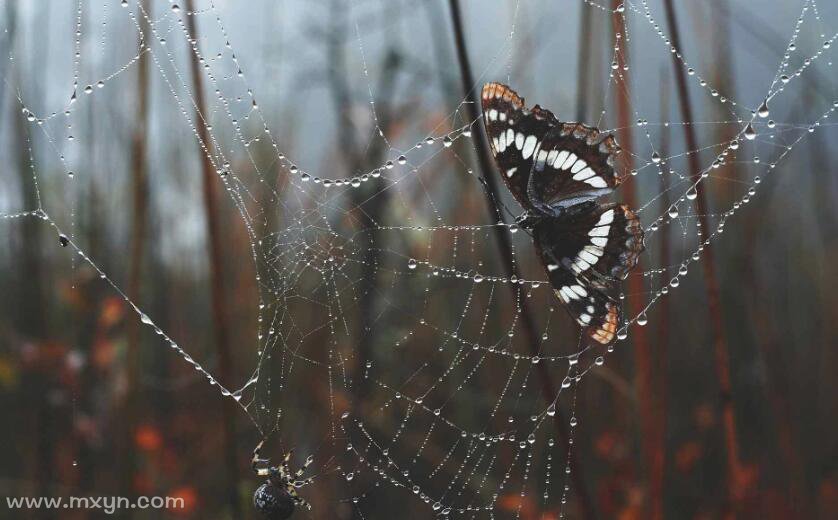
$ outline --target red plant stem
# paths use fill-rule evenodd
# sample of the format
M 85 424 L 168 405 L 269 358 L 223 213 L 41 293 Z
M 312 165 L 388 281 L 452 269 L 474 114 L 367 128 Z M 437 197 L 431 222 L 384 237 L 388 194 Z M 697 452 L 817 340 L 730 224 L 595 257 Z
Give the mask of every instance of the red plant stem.
M 719 381 L 723 428 L 727 457 L 727 473 L 730 505 L 734 508 L 742 500 L 744 491 L 740 477 L 741 471 L 736 433 L 735 414 L 733 405 L 728 348 L 723 323 L 719 292 L 719 285 L 712 254 L 712 249 L 708 247 L 703 253 L 701 263 L 703 268 L 708 307 L 713 331 L 716 373 Z M 672 57 L 686 142 L 688 150 L 699 150 L 692 122 L 693 118 L 686 77 L 677 57 L 673 52 Z M 690 153 L 688 157 L 693 181 L 696 185 L 697 196 L 695 202 L 699 221 L 703 233 L 709 233 L 708 206 L 703 186 L 698 182 L 702 176 L 698 153 Z M 679 32 L 675 12 L 671 0 L 664 0 L 664 6 L 672 44 L 677 49 L 681 49 Z M 732 510 L 728 516 L 734 516 Z
M 465 104 L 469 121 L 477 121 L 479 117 L 478 107 L 480 102 L 476 95 L 474 82 L 467 51 L 461 14 L 458 0 L 451 0 L 449 2 L 464 95 L 469 102 Z M 594 506 L 586 487 L 582 468 L 577 459 L 575 450 L 570 450 L 569 437 L 562 414 L 557 412 L 553 417 L 554 428 L 563 452 L 570 454 L 571 476 L 579 504 L 581 517 L 589 519 L 595 518 Z M 487 208 L 493 221 L 498 222 L 502 221 L 503 217 L 496 203 L 500 198 L 492 163 L 482 125 L 476 125 L 473 139 L 487 194 Z M 505 272 L 508 278 L 518 275 L 513 259 L 511 244 L 504 227 L 494 226 L 494 230 L 498 247 Z M 526 341 L 533 355 L 539 355 L 539 342 L 535 324 L 526 299 L 522 298 L 520 302 L 521 315 Z M 556 388 L 545 363 L 538 363 L 536 367 L 539 378 L 542 397 L 545 402 L 552 403 L 556 397 Z M 517 292 L 514 285 L 510 284 L 514 299 L 517 299 Z
M 148 93 L 149 59 L 147 53 L 142 53 L 138 60 L 137 89 L 138 94 L 131 148 L 132 189 L 132 212 L 130 258 L 127 293 L 129 298 L 139 305 L 140 301 L 148 216 L 148 184 L 146 168 L 146 135 L 148 120 Z M 121 421 L 121 433 L 125 447 L 122 454 L 124 467 L 120 470 L 123 489 L 131 489 L 137 464 L 133 448 L 133 436 L 140 412 L 139 377 L 141 367 L 139 352 L 141 323 L 136 320 L 129 320 L 127 327 L 126 372 L 127 378 Z M 151 16 L 149 0 L 144 0 L 138 4 L 138 19 L 142 33 L 141 39 L 148 39 L 151 34 L 148 20 Z
M 658 430 L 655 415 L 657 406 L 653 378 L 651 349 L 647 329 L 636 322 L 631 327 L 632 343 L 634 347 L 635 376 L 640 412 L 642 435 L 641 444 L 645 470 L 650 474 L 654 465 L 654 456 Z M 618 124 L 618 142 L 630 147 L 633 142 L 631 128 L 631 109 L 629 95 L 629 75 L 625 67 L 628 56 L 628 47 L 626 37 L 625 19 L 621 13 L 617 12 L 617 7 L 622 4 L 622 0 L 612 0 L 612 26 L 614 37 L 614 46 L 620 48 L 616 55 L 618 71 L 623 77 L 624 94 L 619 96 L 619 88 L 615 96 Z M 628 278 L 628 307 L 630 316 L 638 316 L 644 309 L 644 290 L 642 277 L 635 274 Z M 622 198 L 632 209 L 637 207 L 636 184 L 628 181 L 622 188 Z M 662 494 L 651 494 L 658 489 L 650 489 L 650 506 L 650 510 L 662 510 Z M 623 154 L 622 162 L 627 170 L 633 170 L 633 161 L 630 154 Z M 639 263 L 636 271 L 642 271 L 642 267 Z
M 190 62 L 196 111 L 195 124 L 200 140 L 205 148 L 201 150 L 204 207 L 206 215 L 211 284 L 211 298 L 213 329 L 219 362 L 218 373 L 222 384 L 227 385 L 232 381 L 233 362 L 230 350 L 230 329 L 229 320 L 224 304 L 226 300 L 224 295 L 222 245 L 219 211 L 218 180 L 212 160 L 212 143 L 206 123 L 200 114 L 206 114 L 203 84 L 203 78 L 197 56 L 192 52 Z M 236 407 L 233 401 L 228 399 L 223 402 L 223 451 L 226 468 L 226 490 L 233 517 L 238 518 L 241 514 L 238 497 L 238 470 L 235 441 L 235 431 Z M 198 42 L 198 36 L 195 20 L 196 16 L 185 16 L 191 41 Z M 188 13 L 194 13 L 194 1 L 186 0 L 185 5 Z
M 670 300 L 667 296 L 658 304 L 657 315 L 658 320 L 656 362 L 656 394 L 658 398 L 658 422 L 656 434 L 657 441 L 653 457 L 653 465 L 650 471 L 650 494 L 654 497 L 662 497 L 652 504 L 651 518 L 657 520 L 664 519 L 665 476 L 666 464 L 666 430 L 668 391 L 667 352 L 670 327 Z M 660 233 L 659 256 L 659 265 L 664 266 L 670 265 L 671 236 L 669 230 L 665 229 Z M 661 73 L 661 120 L 665 121 L 669 120 L 669 96 L 670 86 L 663 69 Z M 668 173 L 664 171 L 660 176 L 661 207 L 666 212 L 670 205 Z M 662 130 L 659 154 L 666 159 L 669 155 L 669 127 Z

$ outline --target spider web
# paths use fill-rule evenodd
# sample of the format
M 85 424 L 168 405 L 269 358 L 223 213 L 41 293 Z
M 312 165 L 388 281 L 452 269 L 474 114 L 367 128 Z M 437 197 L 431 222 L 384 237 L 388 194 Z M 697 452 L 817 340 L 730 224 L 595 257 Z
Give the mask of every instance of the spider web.
M 679 289 L 708 249 L 773 176 L 793 174 L 790 158 L 798 144 L 831 126 L 838 105 L 834 82 L 821 86 L 811 103 L 797 102 L 806 78 L 833 77 L 834 29 L 816 1 L 804 1 L 783 31 L 788 39 L 769 81 L 751 79 L 739 98 L 713 83 L 692 53 L 671 46 L 661 5 L 630 1 L 616 11 L 626 20 L 627 36 L 603 47 L 600 88 L 590 88 L 599 113 L 588 122 L 617 132 L 614 104 L 625 97 L 634 109 L 634 143 L 619 143 L 635 164 L 628 182 L 636 185 L 647 247 L 641 269 L 630 275 L 643 279 L 642 312 L 628 315 L 614 345 L 604 348 L 586 341 L 555 299 L 527 235 L 510 223 L 518 210 L 507 194 L 498 202 L 507 222 L 494 222 L 486 215 L 484 185 L 472 151 L 480 122 L 470 120 L 457 75 L 443 74 L 445 54 L 430 41 L 387 60 L 388 9 L 370 1 L 320 7 L 324 31 L 341 30 L 323 47 L 340 55 L 339 65 L 285 70 L 238 54 L 231 28 L 240 14 L 210 1 L 199 2 L 195 13 L 174 4 L 151 15 L 131 1 L 126 9 L 117 2 L 102 2 L 98 23 L 82 24 L 84 8 L 78 2 L 70 95 L 46 110 L 33 107 L 26 85 L 15 85 L 29 138 L 48 142 L 49 157 L 30 156 L 38 207 L 3 210 L 3 220 L 40 219 L 133 308 L 135 315 L 225 397 L 235 400 L 260 436 L 277 435 L 283 443 L 315 456 L 316 480 L 301 493 L 321 512 L 346 506 L 363 518 L 375 518 L 409 496 L 410 517 L 426 518 L 430 513 L 467 518 L 521 517 L 528 498 L 542 511 L 568 517 L 575 512 L 572 459 L 575 434 L 587 411 L 577 405 L 577 389 L 624 346 L 632 323 L 645 327 L 656 304 Z M 180 131 L 193 133 L 248 234 L 248 247 L 233 251 L 251 273 L 258 288 L 258 329 L 239 346 L 254 351 L 250 374 L 237 385 L 223 387 L 206 360 L 195 359 L 191 342 L 159 327 L 102 266 L 108 261 L 89 254 L 75 225 L 74 187 L 83 172 L 71 173 L 78 158 L 78 108 L 102 92 L 131 88 L 124 76 L 146 52 Z M 474 91 L 486 81 L 499 79 L 568 120 L 566 99 L 556 104 L 555 71 L 522 85 L 521 57 L 558 17 L 558 11 L 514 3 L 500 16 L 486 14 L 480 22 L 494 28 L 490 51 L 481 53 Z M 686 72 L 691 94 L 714 119 L 680 122 L 640 85 L 671 74 L 670 54 Z M 128 56 L 106 42 L 107 26 L 130 27 L 146 44 Z M 711 229 L 702 229 L 694 202 L 699 187 L 725 193 L 715 198 Z M 199 117 L 187 60 L 198 58 L 210 103 Z M 506 278 L 496 242 L 497 227 L 509 235 L 519 278 Z M 604 41 L 612 42 L 611 6 L 588 1 L 577 4 L 597 19 Z M 567 77 L 574 49 L 562 54 L 536 53 L 536 70 L 555 67 Z M 292 30 L 280 35 L 281 45 L 300 52 L 299 61 L 319 64 L 318 51 L 294 41 L 300 36 Z M 110 54 L 111 71 L 84 80 L 82 62 Z M 523 301 L 532 311 L 538 335 L 535 355 L 524 330 Z M 673 262 L 662 266 L 656 248 L 666 234 L 671 240 Z M 455 103 L 425 86 L 437 72 L 443 77 L 439 92 L 458 92 Z M 689 149 L 679 135 L 688 123 L 697 132 L 699 148 Z M 543 400 L 541 368 L 557 382 L 551 399 Z M 194 41 L 185 19 L 197 17 L 203 36 Z M 350 103 L 337 109 L 310 100 L 320 96 Z M 270 114 L 283 98 L 288 100 L 281 120 Z M 59 179 L 46 177 L 56 164 L 69 175 Z M 689 158 L 698 154 L 703 170 L 690 172 Z M 334 85 L 304 91 L 324 77 Z M 555 421 L 564 424 L 568 438 L 560 438 Z M 271 86 L 270 73 L 280 76 L 277 88 Z M 204 126 L 210 142 L 200 140 Z

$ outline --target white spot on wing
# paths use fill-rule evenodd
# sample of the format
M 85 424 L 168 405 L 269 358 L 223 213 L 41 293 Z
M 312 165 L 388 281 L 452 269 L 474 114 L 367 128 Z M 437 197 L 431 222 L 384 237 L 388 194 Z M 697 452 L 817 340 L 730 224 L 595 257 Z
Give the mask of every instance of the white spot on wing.
M 580 285 L 574 285 L 569 288 L 579 296 L 584 298 L 588 294 L 586 290 Z
M 523 146 L 524 140 L 524 136 L 522 133 L 518 132 L 516 135 L 515 139 L 515 143 L 516 147 L 520 150 Z
M 607 237 L 610 229 L 610 225 L 602 225 L 593 228 L 588 232 L 589 236 L 594 237 Z
M 609 209 L 601 214 L 600 218 L 596 226 L 601 226 L 607 224 L 612 224 L 614 216 L 614 209 Z
M 547 152 L 543 150 L 540 150 L 537 155 L 537 157 L 535 167 L 539 171 L 543 169 L 546 160 L 547 154 Z
M 602 248 L 592 245 L 585 245 L 584 250 L 598 257 L 602 256 L 603 252 Z
M 571 173 L 575 174 L 587 166 L 586 162 L 584 160 L 580 159 L 573 164 L 573 165 L 571 169 Z
M 561 169 L 561 165 L 564 163 L 567 158 L 569 154 L 569 152 L 565 150 L 561 150 L 558 154 L 553 164 L 554 168 L 559 169 Z
M 513 177 L 517 170 L 517 167 L 513 167 L 509 169 L 508 169 L 506 173 L 507 177 L 509 178 Z
M 594 264 L 598 261 L 598 257 L 587 250 L 583 249 L 578 253 L 578 258 L 590 264 Z
M 585 180 L 585 182 L 592 186 L 596 188 L 606 188 L 607 184 L 605 180 L 598 176 L 595 176 Z
M 595 175 L 594 171 L 590 167 L 586 167 L 574 175 L 573 178 L 575 180 L 584 180 Z M 576 163 L 579 164 L 580 160 Z M 574 167 L 575 169 L 575 164 Z
M 567 169 L 576 161 L 577 157 L 574 153 L 570 153 L 570 154 L 563 164 L 562 163 L 561 169 Z
M 533 153 L 535 149 L 537 142 L 537 138 L 533 135 L 529 135 L 526 139 L 523 146 L 522 153 L 524 159 L 528 159 Z
M 493 121 L 497 120 L 498 115 L 498 111 L 495 109 L 490 109 L 488 113 L 488 116 L 491 121 Z
M 606 237 L 594 236 L 595 237 L 591 237 L 591 243 L 597 246 L 601 247 L 605 247 L 607 244 L 608 240 Z

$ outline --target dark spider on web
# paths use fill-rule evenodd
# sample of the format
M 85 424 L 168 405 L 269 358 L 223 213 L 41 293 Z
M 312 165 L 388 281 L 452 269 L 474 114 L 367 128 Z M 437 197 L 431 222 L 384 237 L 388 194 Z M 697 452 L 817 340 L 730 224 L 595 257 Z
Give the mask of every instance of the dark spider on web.
M 297 490 L 313 482 L 313 477 L 301 479 L 307 468 L 313 461 L 312 455 L 308 457 L 301 468 L 292 473 L 289 463 L 293 450 L 285 454 L 281 463 L 276 466 L 271 466 L 269 458 L 263 459 L 258 456 L 264 443 L 264 439 L 255 448 L 251 462 L 252 468 L 257 475 L 267 477 L 267 479 L 254 493 L 254 507 L 266 518 L 272 520 L 281 520 L 288 519 L 300 505 L 310 511 L 311 505 L 297 494 Z

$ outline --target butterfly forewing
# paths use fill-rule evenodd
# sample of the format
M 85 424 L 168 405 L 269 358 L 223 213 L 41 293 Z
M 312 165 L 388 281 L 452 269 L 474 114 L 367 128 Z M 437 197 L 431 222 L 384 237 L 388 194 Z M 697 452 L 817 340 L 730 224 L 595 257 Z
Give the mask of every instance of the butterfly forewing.
M 549 214 L 558 214 L 565 208 L 608 194 L 622 181 L 614 166 L 619 149 L 612 135 L 604 133 L 580 123 L 559 123 L 543 138 L 540 149 L 536 153 L 527 188 L 528 197 L 532 205 L 540 211 Z
M 527 108 L 523 98 L 506 86 L 498 83 L 488 83 L 483 88 L 481 96 L 484 122 L 491 148 L 503 180 L 519 204 L 527 209 L 532 209 L 527 194 L 527 185 L 535 154 L 545 136 L 558 123 L 551 112 L 536 106 L 531 109 Z

